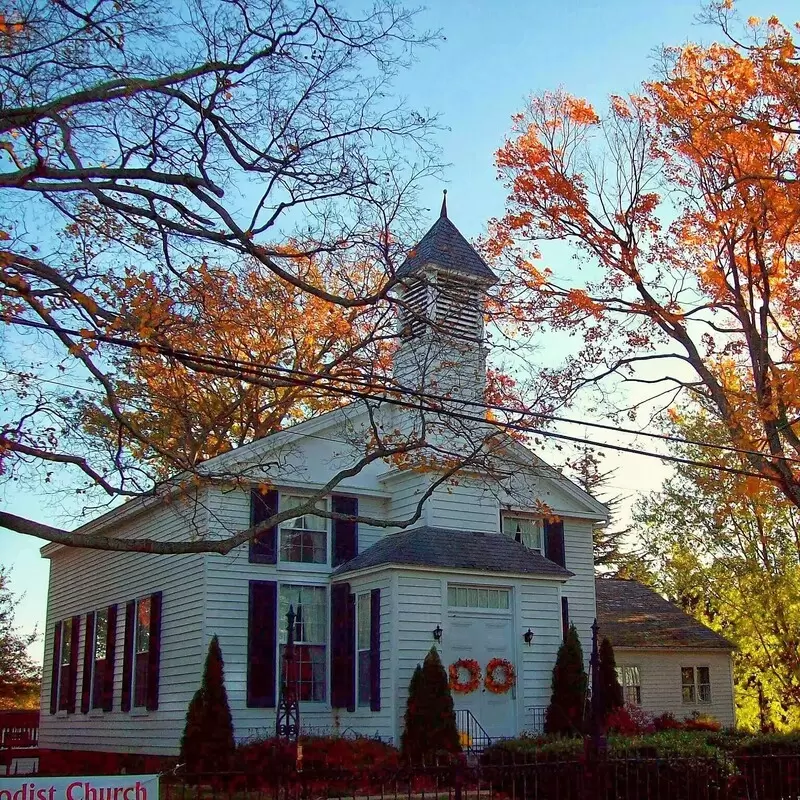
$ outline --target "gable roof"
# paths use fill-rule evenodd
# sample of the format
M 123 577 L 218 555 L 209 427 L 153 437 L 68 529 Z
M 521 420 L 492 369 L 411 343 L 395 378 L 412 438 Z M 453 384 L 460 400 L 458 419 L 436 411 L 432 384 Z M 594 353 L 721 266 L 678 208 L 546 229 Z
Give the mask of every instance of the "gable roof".
M 636 581 L 618 579 L 596 578 L 597 617 L 600 628 L 600 636 L 609 638 L 614 647 L 680 649 L 687 648 L 733 650 L 736 646 L 721 635 L 707 627 L 692 617 L 648 587 Z
M 477 278 L 486 283 L 494 284 L 498 281 L 497 277 L 480 256 L 449 219 L 443 208 L 443 213 L 415 247 L 409 253 L 405 261 L 396 272 L 396 278 L 405 278 L 429 264 L 433 264 L 447 270 Z
M 389 565 L 429 567 L 448 569 L 459 569 L 516 574 L 538 575 L 562 580 L 571 577 L 572 573 L 507 536 L 497 533 L 488 533 L 423 526 L 384 537 L 360 554 L 336 569 L 333 576 L 373 567 Z

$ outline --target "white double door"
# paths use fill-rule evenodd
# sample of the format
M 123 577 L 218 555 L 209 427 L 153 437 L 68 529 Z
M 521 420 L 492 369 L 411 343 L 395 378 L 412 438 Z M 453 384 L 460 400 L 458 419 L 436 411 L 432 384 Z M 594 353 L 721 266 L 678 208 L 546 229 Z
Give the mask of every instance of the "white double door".
M 504 658 L 516 666 L 512 616 L 449 611 L 443 649 L 445 668 L 459 659 L 474 659 L 480 664 L 483 678 L 488 662 L 494 658 Z M 466 694 L 453 693 L 455 709 L 468 709 L 490 737 L 508 737 L 516 735 L 516 699 L 519 686 L 500 695 L 486 690 L 482 680 L 477 690 Z M 519 681 L 519 670 L 515 670 Z M 466 676 L 462 670 L 462 679 Z

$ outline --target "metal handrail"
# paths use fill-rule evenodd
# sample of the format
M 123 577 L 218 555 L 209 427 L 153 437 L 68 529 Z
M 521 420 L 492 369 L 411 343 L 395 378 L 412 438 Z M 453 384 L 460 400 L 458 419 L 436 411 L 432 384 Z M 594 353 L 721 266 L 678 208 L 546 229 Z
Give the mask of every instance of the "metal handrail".
M 459 709 L 455 712 L 457 726 L 461 740 L 462 748 L 470 752 L 479 753 L 491 744 L 491 738 L 471 711 L 467 709 Z

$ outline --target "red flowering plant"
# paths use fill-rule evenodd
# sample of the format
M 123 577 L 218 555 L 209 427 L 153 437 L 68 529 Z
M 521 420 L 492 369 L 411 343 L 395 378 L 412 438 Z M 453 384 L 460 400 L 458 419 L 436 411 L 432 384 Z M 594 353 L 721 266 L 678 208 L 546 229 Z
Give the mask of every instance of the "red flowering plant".
M 297 744 L 274 738 L 252 741 L 239 747 L 237 755 L 237 768 L 248 777 L 248 785 L 274 785 L 284 780 L 301 779 L 306 788 L 324 794 L 341 790 L 373 788 L 395 777 L 400 757 L 396 748 L 379 740 L 365 737 L 325 736 L 301 736 Z M 298 760 L 298 745 L 303 758 Z
M 690 716 L 685 718 L 683 724 L 684 730 L 695 731 L 718 732 L 721 730 L 721 723 L 711 715 L 695 712 Z
M 656 732 L 674 730 L 683 730 L 684 726 L 682 722 L 676 718 L 674 714 L 670 712 L 666 712 L 653 718 L 653 724 Z
M 609 732 L 630 736 L 652 733 L 656 730 L 652 718 L 639 706 L 632 704 L 626 704 L 625 706 L 617 708 L 610 712 L 606 720 L 606 727 Z

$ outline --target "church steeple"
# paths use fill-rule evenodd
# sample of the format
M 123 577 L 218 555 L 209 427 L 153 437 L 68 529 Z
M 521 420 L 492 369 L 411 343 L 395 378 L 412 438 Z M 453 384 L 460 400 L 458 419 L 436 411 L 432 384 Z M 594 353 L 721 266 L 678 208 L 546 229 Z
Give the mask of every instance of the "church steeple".
M 399 382 L 416 389 L 423 388 L 450 396 L 481 400 L 485 384 L 486 352 L 484 345 L 483 313 L 487 289 L 499 280 L 486 263 L 449 219 L 445 189 L 439 218 L 409 254 L 395 276 L 400 280 L 399 288 L 401 345 L 395 360 L 395 376 Z

